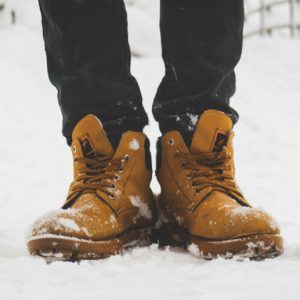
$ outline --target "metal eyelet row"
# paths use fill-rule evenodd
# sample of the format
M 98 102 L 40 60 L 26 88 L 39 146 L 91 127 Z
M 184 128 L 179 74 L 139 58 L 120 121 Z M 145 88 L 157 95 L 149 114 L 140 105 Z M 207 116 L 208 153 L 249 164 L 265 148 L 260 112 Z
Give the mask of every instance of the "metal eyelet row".
M 125 154 L 123 158 L 125 162 L 129 162 L 131 159 L 130 155 L 126 154 Z M 114 181 L 117 182 L 120 180 L 121 176 L 117 174 L 115 174 L 114 177 Z M 124 168 L 122 168 L 118 170 L 118 173 L 121 174 L 124 172 Z M 115 196 L 113 195 L 109 195 L 109 197 L 111 200 L 115 200 Z M 116 190 L 116 186 L 114 183 L 111 188 L 115 190 Z
M 173 146 L 175 143 L 174 139 L 172 138 L 167 141 L 168 145 Z M 181 161 L 180 164 L 180 166 L 182 169 L 186 169 L 186 161 Z M 174 152 L 174 157 L 176 157 L 180 152 L 177 148 Z M 186 176 L 187 180 L 192 180 L 192 178 L 191 174 L 189 174 Z M 194 194 L 196 195 L 200 194 L 199 193 L 198 189 L 194 189 Z M 195 185 L 196 184 L 192 183 L 192 187 L 195 187 Z
M 131 159 L 130 155 L 127 154 L 126 153 L 123 157 L 124 162 L 129 162 Z M 118 170 L 118 173 L 121 174 L 124 172 L 124 168 L 122 168 Z M 116 179 L 118 180 L 121 178 Z

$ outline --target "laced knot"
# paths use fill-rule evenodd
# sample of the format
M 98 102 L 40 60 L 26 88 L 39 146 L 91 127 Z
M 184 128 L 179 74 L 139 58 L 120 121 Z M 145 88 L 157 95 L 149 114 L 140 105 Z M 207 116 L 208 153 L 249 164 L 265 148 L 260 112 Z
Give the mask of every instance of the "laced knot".
M 108 195 L 110 199 L 114 199 L 114 193 L 116 189 L 116 182 L 119 181 L 120 177 L 123 172 L 126 161 L 127 163 L 130 159 L 130 156 L 126 154 L 122 158 L 118 159 L 113 159 L 96 154 L 92 157 L 85 157 L 75 158 L 74 162 L 79 166 L 77 172 L 75 180 L 71 185 L 70 192 L 68 196 L 68 201 L 72 200 L 80 196 L 85 194 L 92 193 L 97 194 L 98 191 L 101 191 Z
M 200 194 L 201 191 L 209 187 L 213 190 L 224 192 L 239 200 L 243 200 L 243 195 L 237 185 L 233 176 L 233 171 L 230 162 L 232 158 L 227 147 L 223 147 L 220 152 L 202 153 L 191 153 L 187 154 L 179 151 L 175 151 L 175 156 L 181 159 L 180 165 L 184 169 L 191 170 L 187 176 L 187 179 L 191 181 L 195 194 Z

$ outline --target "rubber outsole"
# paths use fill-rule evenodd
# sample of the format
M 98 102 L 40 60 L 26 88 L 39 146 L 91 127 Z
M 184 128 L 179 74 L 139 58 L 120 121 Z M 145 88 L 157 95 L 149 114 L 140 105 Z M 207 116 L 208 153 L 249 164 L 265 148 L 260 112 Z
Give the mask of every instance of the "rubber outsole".
M 109 257 L 109 256 L 121 254 L 123 250 L 132 247 L 148 245 L 152 243 L 153 237 L 153 229 L 150 228 L 134 230 L 123 234 L 116 238 L 98 241 L 79 239 L 70 237 L 55 235 L 44 235 L 32 237 L 27 241 L 27 246 L 30 254 L 34 256 L 40 256 L 50 261 L 53 260 L 74 261 L 85 260 L 91 260 L 105 258 Z
M 164 226 L 157 231 L 152 228 L 133 230 L 113 239 L 99 241 L 87 240 L 55 235 L 44 235 L 33 237 L 27 241 L 29 253 L 34 256 L 39 256 L 44 258 L 48 261 L 55 261 L 59 260 L 66 261 L 73 261 L 103 259 L 113 255 L 121 254 L 123 250 L 133 247 L 149 245 L 154 242 L 158 242 L 160 247 L 169 246 L 178 246 L 187 248 L 194 256 L 206 259 L 213 259 L 218 257 L 231 258 L 235 256 L 249 258 L 255 260 L 260 260 L 268 258 L 273 258 L 283 253 L 283 240 L 280 235 L 270 234 L 264 234 L 248 236 L 240 238 L 225 240 L 210 240 L 194 236 L 187 231 L 181 228 L 169 226 Z
M 267 258 L 273 258 L 283 253 L 284 248 L 283 245 L 283 240 L 281 236 L 276 234 L 260 234 L 225 240 L 210 240 L 192 235 L 184 229 L 170 226 L 165 226 L 161 228 L 159 235 L 159 242 L 160 246 L 165 246 L 169 245 L 174 246 L 182 246 L 188 249 L 193 255 L 206 259 L 211 259 L 219 257 L 230 258 L 235 256 L 244 257 L 256 260 L 261 260 Z

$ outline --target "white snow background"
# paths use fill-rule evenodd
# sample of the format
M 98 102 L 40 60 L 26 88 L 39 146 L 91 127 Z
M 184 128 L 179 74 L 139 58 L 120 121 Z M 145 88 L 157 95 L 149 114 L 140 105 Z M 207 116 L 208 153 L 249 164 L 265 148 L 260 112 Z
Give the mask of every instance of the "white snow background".
M 7 4 L 17 8 L 17 24 L 11 27 L 8 23 L 9 15 L 4 12 L 0 18 L 0 121 L 1 137 L 0 158 L 0 298 L 5 300 L 16 299 L 44 300 L 49 299 L 204 299 L 300 299 L 300 198 L 299 194 L 300 178 L 300 134 L 300 40 L 280 39 L 246 39 L 243 57 L 237 69 L 238 90 L 231 103 L 239 112 L 241 118 L 235 129 L 236 135 L 235 144 L 238 182 L 254 206 L 262 207 L 273 215 L 281 226 L 286 248 L 284 255 L 278 258 L 260 262 L 217 259 L 212 261 L 199 260 L 183 250 L 173 249 L 159 250 L 156 245 L 127 251 L 122 255 L 98 261 L 75 263 L 58 262 L 47 265 L 43 259 L 30 257 L 26 250 L 25 233 L 30 223 L 43 213 L 61 206 L 66 196 L 68 185 L 72 178 L 72 165 L 71 154 L 61 134 L 61 116 L 57 102 L 55 89 L 49 84 L 46 72 L 46 63 L 37 0 L 9 0 Z M 134 5 L 128 5 L 130 37 L 133 52 L 141 57 L 133 59 L 132 70 L 140 83 L 144 98 L 145 106 L 151 117 L 146 131 L 151 139 L 154 158 L 156 140 L 159 135 L 158 128 L 151 115 L 151 103 L 163 73 L 163 65 L 160 55 L 159 18 L 159 1 L 140 0 Z M 159 187 L 154 177 L 152 184 L 153 190 L 158 193 Z

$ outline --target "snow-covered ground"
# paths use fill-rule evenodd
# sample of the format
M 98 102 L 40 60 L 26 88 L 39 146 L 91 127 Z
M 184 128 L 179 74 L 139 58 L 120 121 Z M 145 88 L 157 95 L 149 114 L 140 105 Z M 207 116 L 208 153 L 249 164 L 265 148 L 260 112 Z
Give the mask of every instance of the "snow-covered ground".
M 268 40 L 250 39 L 246 41 L 243 58 L 237 70 L 238 82 L 238 91 L 231 104 L 240 112 L 241 119 L 236 128 L 236 157 L 239 183 L 254 206 L 262 207 L 274 215 L 280 224 L 285 238 L 286 250 L 284 255 L 276 259 L 259 262 L 217 259 L 213 261 L 199 260 L 183 250 L 175 249 L 159 250 L 156 245 L 127 251 L 124 255 L 94 262 L 68 263 L 57 262 L 47 265 L 43 259 L 29 257 L 26 250 L 25 235 L 29 224 L 42 213 L 60 206 L 65 198 L 72 175 L 71 154 L 61 135 L 61 117 L 56 98 L 56 93 L 47 80 L 45 58 L 37 13 L 33 13 L 30 23 L 23 22 L 13 27 L 5 26 L 0 29 L 0 127 L 1 131 L 0 166 L 0 296 L 4 300 L 17 299 L 96 299 L 193 299 L 299 299 L 300 289 L 300 196 L 299 192 L 300 176 L 299 168 L 300 92 L 300 40 Z M 163 66 L 160 56 L 157 11 L 159 1 L 155 1 L 156 7 L 147 7 L 147 13 L 135 6 L 129 6 L 131 40 L 135 52 L 143 54 L 143 58 L 133 60 L 133 72 L 140 82 L 147 111 L 151 114 L 151 102 L 163 73 Z M 154 155 L 156 137 L 160 134 L 152 117 L 151 124 L 146 130 L 151 138 Z M 159 187 L 154 177 L 152 184 L 154 191 L 159 193 Z M 142 8 L 148 1 L 140 1 Z

